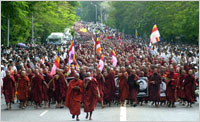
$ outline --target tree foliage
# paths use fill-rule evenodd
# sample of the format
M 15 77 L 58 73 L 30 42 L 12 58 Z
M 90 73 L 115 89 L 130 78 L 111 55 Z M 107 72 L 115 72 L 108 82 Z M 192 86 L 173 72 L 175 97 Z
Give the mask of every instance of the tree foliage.
M 34 25 L 34 38 L 39 41 L 44 41 L 51 32 L 63 32 L 65 27 L 71 27 L 79 18 L 76 14 L 76 7 L 79 6 L 79 2 L 71 1 L 70 2 L 64 1 L 42 1 L 38 2 L 34 1 L 30 2 L 26 1 L 19 1 L 13 2 L 9 1 L 3 1 L 1 5 L 1 10 L 2 12 L 1 16 L 2 20 L 1 31 L 2 38 L 1 36 L 2 43 L 6 44 L 7 38 L 7 23 L 8 17 L 10 20 L 10 41 L 11 43 L 26 42 L 31 41 L 32 21 L 32 17 L 33 15 Z
M 199 2 L 195 1 L 189 2 L 179 1 L 181 2 L 157 2 L 159 1 L 151 2 L 133 2 L 127 1 L 129 2 L 111 2 L 110 4 L 113 9 L 109 12 L 109 17 L 107 23 L 108 26 L 114 27 L 120 30 L 120 31 L 125 30 L 125 33 L 134 35 L 135 34 L 135 30 L 136 28 L 140 36 L 143 36 L 144 34 L 149 35 L 151 34 L 152 28 L 154 24 L 157 24 L 159 30 L 161 35 L 164 40 L 175 40 L 178 35 L 181 39 L 181 41 L 186 41 L 190 42 L 199 40 L 198 39 L 199 31 L 198 26 L 199 28 Z
M 96 7 L 93 5 L 97 5 L 97 17 L 99 22 L 100 20 L 100 11 L 99 7 L 100 9 L 100 4 L 103 2 L 99 1 L 92 1 L 94 2 L 90 1 L 81 1 L 80 4 L 81 5 L 80 10 L 80 14 L 81 20 L 87 21 L 89 22 L 96 21 Z

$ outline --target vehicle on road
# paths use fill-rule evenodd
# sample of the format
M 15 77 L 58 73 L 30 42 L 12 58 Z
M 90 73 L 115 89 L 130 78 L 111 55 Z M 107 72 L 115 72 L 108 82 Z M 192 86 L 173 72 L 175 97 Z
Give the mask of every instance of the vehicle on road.
M 52 33 L 48 36 L 46 40 L 47 42 L 47 44 L 57 44 L 55 45 L 59 44 L 57 45 L 62 44 L 66 44 L 67 42 L 67 40 L 65 40 L 64 35 L 64 33 L 58 32 L 54 32 Z

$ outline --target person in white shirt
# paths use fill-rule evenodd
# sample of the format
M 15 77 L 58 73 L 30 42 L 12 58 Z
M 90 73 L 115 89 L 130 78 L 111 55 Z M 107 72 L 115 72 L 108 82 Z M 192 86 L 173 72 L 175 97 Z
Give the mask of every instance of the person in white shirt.
M 1 65 L 1 82 L 0 80 L 1 84 L 1 91 L 3 88 L 3 79 L 6 75 L 6 73 L 4 69 L 4 67 L 5 66 Z M 2 90 L 1 92 L 1 98 L 2 96 Z

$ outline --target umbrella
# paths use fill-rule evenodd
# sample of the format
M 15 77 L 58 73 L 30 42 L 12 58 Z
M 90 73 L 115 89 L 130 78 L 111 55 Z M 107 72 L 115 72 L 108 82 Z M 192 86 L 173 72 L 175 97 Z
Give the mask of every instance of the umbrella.
M 28 48 L 28 46 L 26 44 L 22 43 L 18 43 L 17 45 L 21 47 Z

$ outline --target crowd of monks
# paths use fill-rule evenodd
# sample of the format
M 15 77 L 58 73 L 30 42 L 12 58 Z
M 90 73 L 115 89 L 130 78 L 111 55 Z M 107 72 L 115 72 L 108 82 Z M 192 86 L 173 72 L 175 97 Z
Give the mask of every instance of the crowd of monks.
M 114 40 L 108 40 L 105 42 L 101 42 L 102 52 L 104 52 L 105 59 L 103 71 L 101 71 L 97 68 L 100 55 L 96 54 L 92 44 L 89 42 L 76 42 L 75 49 L 77 59 L 80 63 L 80 68 L 72 67 L 70 74 L 67 66 L 68 60 L 68 49 L 62 46 L 60 57 L 60 67 L 56 69 L 56 74 L 52 76 L 50 74 L 55 58 L 57 49 L 56 46 L 48 45 L 39 45 L 39 46 L 26 49 L 22 48 L 15 50 L 15 47 L 3 48 L 1 71 L 2 78 L 2 92 L 5 98 L 7 109 L 11 109 L 11 105 L 19 103 L 19 108 L 24 109 L 28 106 L 34 105 L 35 108 L 42 107 L 51 107 L 51 104 L 56 102 L 56 108 L 68 107 L 73 118 L 79 119 L 81 104 L 84 106 L 84 112 L 86 112 L 86 118 L 92 119 L 92 113 L 97 105 L 97 102 L 101 104 L 102 108 L 116 104 L 120 104 L 124 107 L 126 103 L 134 107 L 135 107 L 139 104 L 151 102 L 157 107 L 161 106 L 176 107 L 175 103 L 178 102 L 190 108 L 195 101 L 195 91 L 198 87 L 198 61 L 197 46 L 192 46 L 192 55 L 187 56 L 188 45 L 184 45 L 176 47 L 165 42 L 155 45 L 154 52 L 148 49 L 148 44 L 143 43 L 144 41 L 139 40 L 132 42 L 133 41 L 124 40 L 121 44 Z M 137 97 L 140 87 L 137 81 L 139 77 L 148 77 L 148 97 Z M 160 85 L 163 80 L 166 84 L 166 97 L 160 97 Z M 116 67 L 112 66 L 112 61 L 111 54 L 112 50 L 115 50 L 118 62 Z M 118 77 L 119 82 L 117 87 L 115 78 Z M 180 50 L 183 46 L 186 50 Z M 175 56 L 178 60 L 173 60 Z M 73 78 L 69 81 L 67 79 L 69 78 Z M 44 58 L 44 62 L 40 60 Z M 117 93 L 117 88 L 120 93 Z

